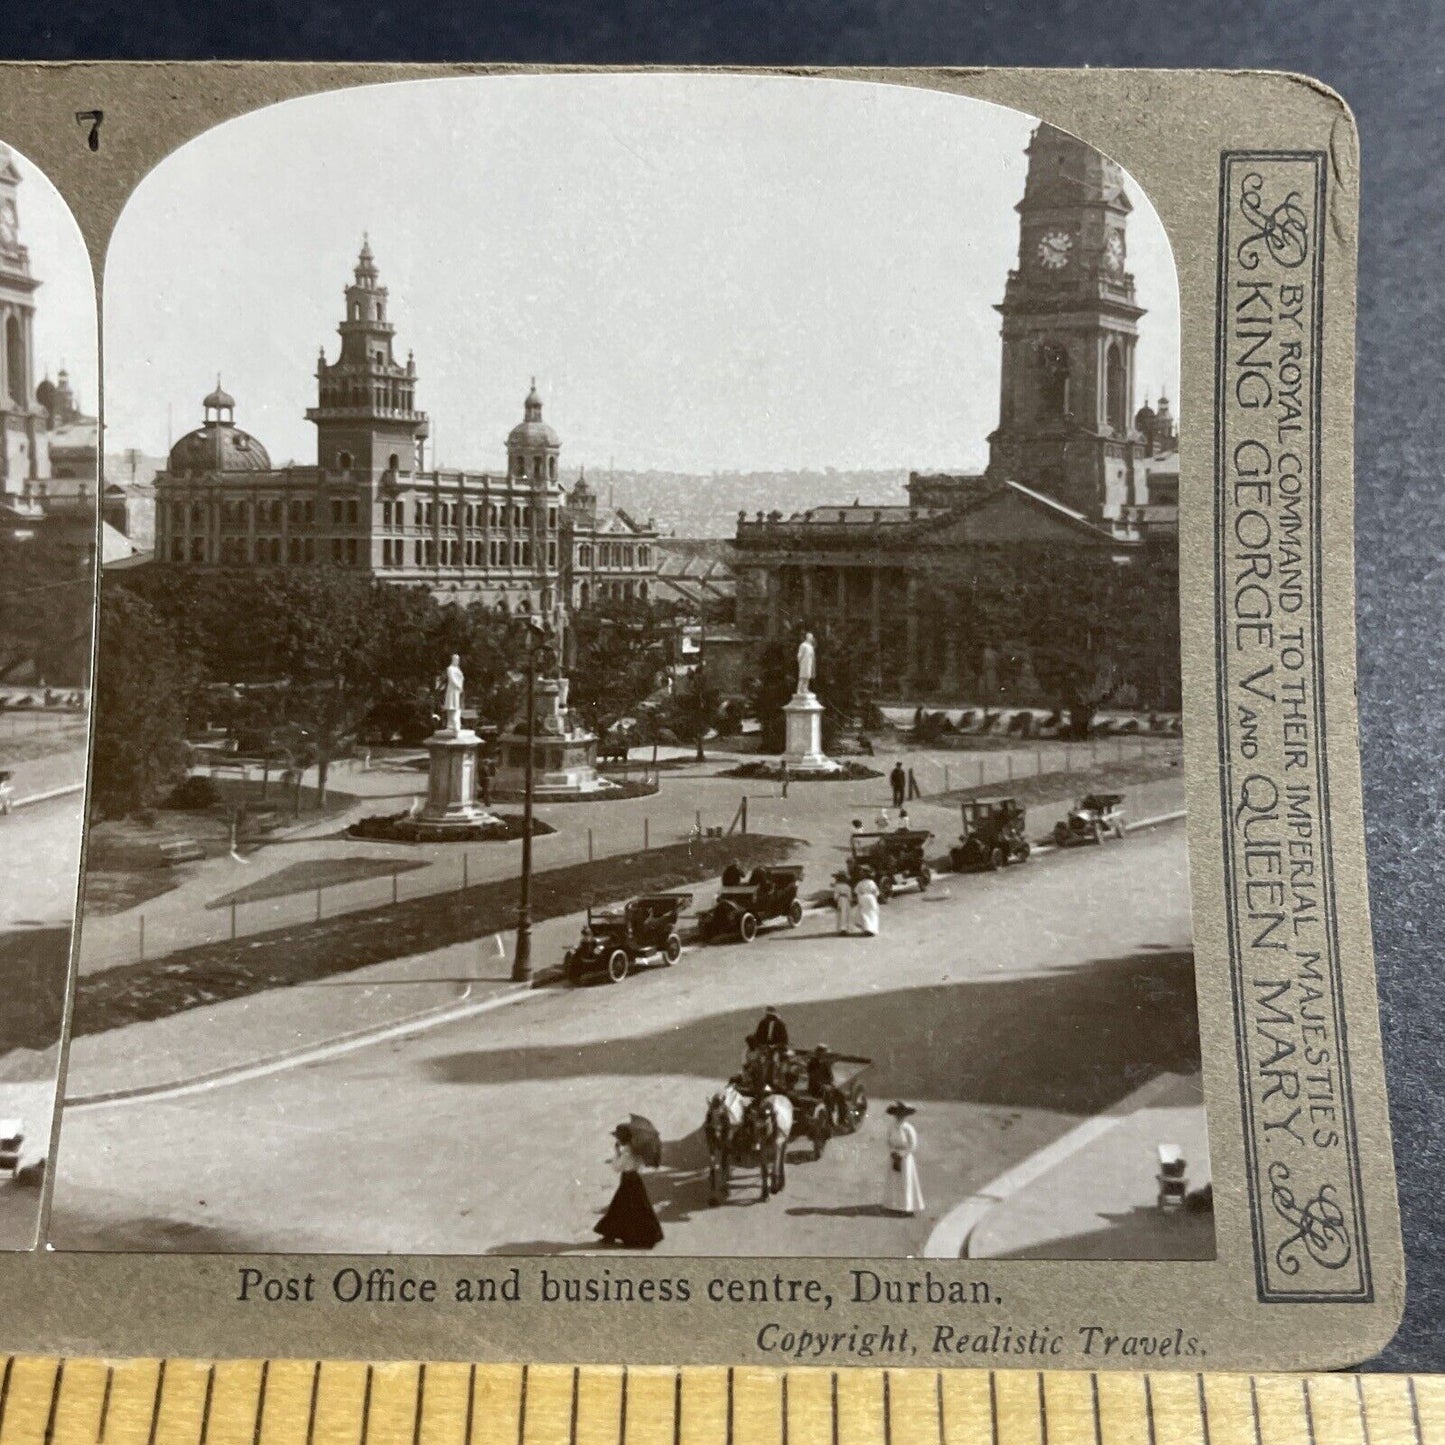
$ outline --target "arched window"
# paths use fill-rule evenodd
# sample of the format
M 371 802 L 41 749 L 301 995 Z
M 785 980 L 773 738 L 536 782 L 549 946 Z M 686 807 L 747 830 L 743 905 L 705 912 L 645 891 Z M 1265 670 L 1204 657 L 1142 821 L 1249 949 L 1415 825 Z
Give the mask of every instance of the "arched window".
M 548 476 L 550 481 L 556 481 L 557 477 L 557 458 L 554 456 L 548 458 Z
M 639 582 L 639 596 L 642 601 L 648 601 L 648 585 L 646 581 Z
M 388 467 L 390 471 L 394 473 L 399 470 L 399 457 L 397 453 L 393 453 L 389 455 L 388 463 Z
M 1128 429 L 1125 368 L 1119 343 L 1112 343 L 1108 349 L 1106 359 L 1106 415 L 1109 426 L 1116 435 L 1123 435 Z
M 586 608 L 589 604 L 589 585 L 586 581 L 580 584 L 580 591 L 579 598 L 581 607 Z
M 1066 348 L 1054 343 L 1043 343 L 1037 352 L 1039 416 L 1042 420 L 1063 417 L 1070 410 L 1069 375 L 1069 360 Z

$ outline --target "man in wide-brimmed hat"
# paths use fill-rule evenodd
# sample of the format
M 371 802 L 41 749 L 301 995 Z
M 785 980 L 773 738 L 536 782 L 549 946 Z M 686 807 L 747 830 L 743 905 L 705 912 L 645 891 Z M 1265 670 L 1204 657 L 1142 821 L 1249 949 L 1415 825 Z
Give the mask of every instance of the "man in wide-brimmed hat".
M 925 1208 L 915 1157 L 918 1141 L 916 1130 L 908 1120 L 917 1110 L 899 1099 L 885 1111 L 894 1121 L 888 1130 L 889 1168 L 886 1176 L 884 1208 L 891 1213 L 912 1216 Z

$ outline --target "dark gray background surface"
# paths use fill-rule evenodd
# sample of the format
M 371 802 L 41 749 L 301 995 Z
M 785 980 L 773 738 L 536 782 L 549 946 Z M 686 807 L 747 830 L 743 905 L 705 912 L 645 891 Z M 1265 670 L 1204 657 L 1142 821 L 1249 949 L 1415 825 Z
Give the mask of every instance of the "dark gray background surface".
M 0 58 L 483 60 L 565 63 L 1159 66 L 1288 69 L 1312 74 L 1341 92 L 1360 121 L 1363 166 L 1357 444 L 1360 709 L 1373 911 L 1392 1111 L 1410 1274 L 1406 1323 L 1378 1366 L 1445 1370 L 1445 1146 L 1445 971 L 1431 944 L 1445 920 L 1438 879 L 1445 838 L 1445 676 L 1442 671 L 1440 591 L 1445 572 L 1440 440 L 1445 427 L 1445 5 L 1425 1 L 1239 0 L 1188 5 L 1046 0 L 1036 4 L 911 0 L 546 0 L 542 3 L 414 5 L 366 0 L 192 6 L 179 0 L 54 0 L 10 6 L 0 33 Z

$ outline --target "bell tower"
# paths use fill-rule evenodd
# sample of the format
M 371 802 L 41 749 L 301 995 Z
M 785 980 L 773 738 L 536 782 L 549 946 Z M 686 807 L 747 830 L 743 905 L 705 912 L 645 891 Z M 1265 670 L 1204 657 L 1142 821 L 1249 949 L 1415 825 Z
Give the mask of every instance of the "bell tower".
M 318 403 L 305 414 L 317 427 L 318 465 L 325 473 L 347 473 L 394 485 L 400 477 L 424 470 L 424 442 L 430 431 L 426 414 L 415 409 L 416 367 L 410 353 L 404 366 L 396 361 L 393 351 L 394 326 L 387 318 L 388 289 L 377 282 L 379 275 L 368 240 L 364 237 L 351 284 L 345 288 L 346 313 L 338 328 L 342 346 L 337 361 L 328 363 L 323 347 L 317 366 Z
M 1141 440 L 1133 427 L 1136 324 L 1145 311 L 1136 304 L 1133 276 L 1128 272 L 1126 227 L 1131 208 L 1120 167 L 1090 146 L 1044 122 L 1031 137 L 1024 197 L 1018 204 L 1020 237 L 1017 269 L 1010 271 L 1002 304 L 1002 369 L 999 425 L 990 438 L 989 475 L 1036 488 L 1095 520 L 1111 519 L 1136 500 L 1135 463 Z

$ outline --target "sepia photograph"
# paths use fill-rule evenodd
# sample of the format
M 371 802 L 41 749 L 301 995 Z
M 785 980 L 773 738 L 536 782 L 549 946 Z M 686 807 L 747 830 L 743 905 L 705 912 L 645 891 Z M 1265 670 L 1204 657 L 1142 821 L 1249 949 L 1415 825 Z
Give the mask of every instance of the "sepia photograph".
M 51 1193 L 47 1240 L 57 1251 L 533 1255 L 1212 1260 L 1216 1245 L 1196 988 L 1185 799 L 1179 567 L 1179 295 L 1171 243 L 1148 195 L 1115 160 L 1034 115 L 954 94 L 835 78 L 651 73 L 463 77 L 357 86 L 275 104 L 208 129 L 150 169 L 124 206 L 105 255 L 105 445 L 94 422 L 93 338 L 39 327 L 63 261 L 0 230 L 0 304 L 6 311 L 6 604 L 36 585 L 22 557 L 43 542 L 80 577 L 100 466 L 101 558 L 87 844 L 63 1105 L 52 1158 L 48 1104 L 22 1111 Z M 65 625 L 48 604 L 27 654 L 7 606 L 0 760 L 56 789 L 83 778 L 90 608 Z M 80 829 L 75 791 L 0 819 L 55 889 L 54 918 L 6 919 L 7 952 L 67 929 L 72 892 L 41 851 Z M 0 1044 L 0 1122 L 9 1078 L 55 1077 L 53 974 L 30 967 L 32 1009 Z M 0 172 L 0 224 L 18 188 L 22 240 L 41 177 Z M 0 1167 L 0 1222 L 18 1194 Z
M 66 203 L 40 169 L 0 139 L 0 549 L 0 855 L 4 861 L 4 886 L 0 890 L 0 1250 L 28 1250 L 35 1246 L 51 1135 L 82 845 L 97 527 L 99 522 L 97 298 L 84 239 Z M 108 556 L 127 553 L 125 495 L 105 498 L 102 544 Z

